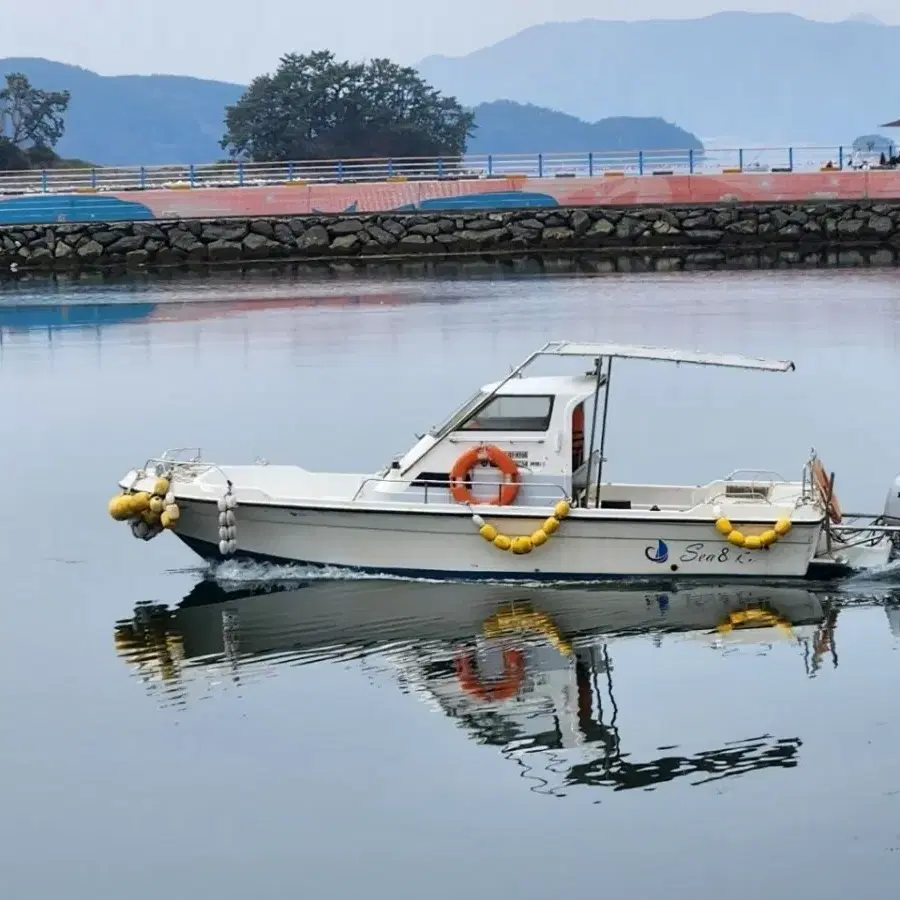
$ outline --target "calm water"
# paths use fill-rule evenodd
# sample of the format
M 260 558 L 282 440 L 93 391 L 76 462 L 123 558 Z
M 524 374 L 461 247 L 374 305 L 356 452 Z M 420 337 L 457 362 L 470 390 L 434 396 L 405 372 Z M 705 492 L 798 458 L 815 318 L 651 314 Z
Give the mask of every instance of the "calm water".
M 329 280 L 304 285 L 267 278 L 136 287 L 88 285 L 0 292 L 0 454 L 3 464 L 3 652 L 0 656 L 0 897 L 261 897 L 538 897 L 601 891 L 643 898 L 890 897 L 900 875 L 900 575 L 888 572 L 821 591 L 791 588 L 563 589 L 310 579 L 307 572 L 227 565 L 210 574 L 173 538 L 142 544 L 105 516 L 105 504 L 120 474 L 166 447 L 200 445 L 213 460 L 291 462 L 337 470 L 374 470 L 486 380 L 492 380 L 549 338 L 619 340 L 794 358 L 798 372 L 783 376 L 621 364 L 613 384 L 609 476 L 622 479 L 704 482 L 743 465 L 797 476 L 812 444 L 835 471 L 844 509 L 879 510 L 900 464 L 900 285 L 890 272 L 376 283 Z M 765 628 L 742 630 L 734 612 L 763 610 Z M 495 676 L 481 692 L 468 675 Z

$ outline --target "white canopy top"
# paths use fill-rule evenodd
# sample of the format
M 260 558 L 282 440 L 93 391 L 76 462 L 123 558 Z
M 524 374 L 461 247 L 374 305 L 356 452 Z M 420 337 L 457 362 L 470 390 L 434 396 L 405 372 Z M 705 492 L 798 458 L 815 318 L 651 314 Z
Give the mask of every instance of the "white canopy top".
M 781 372 L 794 371 L 795 365 L 792 361 L 770 360 L 731 354 L 721 354 L 631 345 L 604 343 L 593 344 L 564 341 L 547 343 L 536 355 L 541 356 L 560 356 L 593 358 L 604 357 L 611 357 L 680 363 Z

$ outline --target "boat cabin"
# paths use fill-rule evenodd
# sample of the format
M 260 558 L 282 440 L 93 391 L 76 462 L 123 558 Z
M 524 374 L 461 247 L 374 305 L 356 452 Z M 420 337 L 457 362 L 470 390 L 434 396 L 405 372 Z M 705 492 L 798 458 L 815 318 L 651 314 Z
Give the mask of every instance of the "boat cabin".
M 592 505 L 610 509 L 653 508 L 689 508 L 702 501 L 693 488 L 631 485 L 629 497 L 616 495 L 617 485 L 600 485 L 606 436 L 608 394 L 614 358 L 626 358 L 781 371 L 791 368 L 791 363 L 620 345 L 553 342 L 533 354 L 503 380 L 484 386 L 441 424 L 420 437 L 414 446 L 362 486 L 359 499 L 417 503 L 496 503 L 545 508 L 566 497 L 580 505 L 590 496 Z M 583 369 L 580 374 L 525 376 L 522 371 L 538 358 L 551 356 L 580 360 Z M 680 496 L 668 496 L 666 492 L 678 491 Z
M 386 483 L 381 487 L 395 496 L 396 487 L 411 488 L 434 501 L 447 503 L 451 477 L 455 464 L 468 452 L 484 447 L 496 448 L 516 465 L 519 487 L 516 504 L 546 506 L 570 494 L 574 473 L 586 468 L 586 405 L 590 405 L 596 390 L 596 377 L 588 374 L 579 376 L 521 377 L 507 382 L 487 385 L 443 423 L 425 435 L 385 473 Z M 469 473 L 467 481 L 474 496 L 484 501 L 493 499 L 506 481 L 501 470 L 493 465 L 484 464 L 465 468 Z

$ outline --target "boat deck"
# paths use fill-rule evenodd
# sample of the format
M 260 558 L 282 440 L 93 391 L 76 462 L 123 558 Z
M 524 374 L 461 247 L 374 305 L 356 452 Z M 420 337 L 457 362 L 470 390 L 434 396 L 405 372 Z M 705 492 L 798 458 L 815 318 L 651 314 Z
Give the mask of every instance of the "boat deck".
M 239 502 L 273 505 L 323 504 L 329 506 L 351 505 L 355 508 L 389 504 L 404 508 L 427 506 L 431 511 L 467 509 L 452 499 L 445 482 L 431 485 L 372 474 L 312 472 L 297 466 L 253 465 L 223 466 L 195 463 L 175 466 L 175 482 L 179 496 L 213 500 L 221 496 L 227 480 L 232 483 Z M 603 484 L 581 498 L 581 507 L 573 510 L 574 515 L 622 518 L 676 516 L 713 518 L 723 515 L 747 521 L 772 521 L 784 517 L 816 522 L 822 515 L 812 504 L 805 503 L 802 483 L 790 482 L 720 479 L 705 485 Z M 560 483 L 530 481 L 529 502 L 496 509 L 497 514 L 541 515 L 566 495 Z

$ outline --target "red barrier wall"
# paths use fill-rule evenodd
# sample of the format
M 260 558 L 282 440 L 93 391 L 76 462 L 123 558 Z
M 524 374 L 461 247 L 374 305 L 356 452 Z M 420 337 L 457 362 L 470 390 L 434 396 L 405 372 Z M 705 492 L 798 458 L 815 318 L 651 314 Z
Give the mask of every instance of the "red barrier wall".
M 172 190 L 118 193 L 118 199 L 145 204 L 157 217 L 182 216 L 287 216 L 296 214 L 388 211 L 402 208 L 441 209 L 506 209 L 521 206 L 549 206 L 638 205 L 744 202 L 796 202 L 830 200 L 900 199 L 900 171 L 836 171 L 811 173 L 750 173 L 656 176 L 609 176 L 589 178 L 543 178 L 513 177 L 483 180 L 371 183 Z

